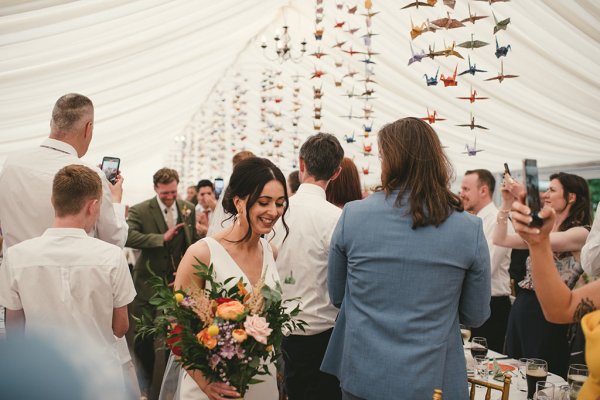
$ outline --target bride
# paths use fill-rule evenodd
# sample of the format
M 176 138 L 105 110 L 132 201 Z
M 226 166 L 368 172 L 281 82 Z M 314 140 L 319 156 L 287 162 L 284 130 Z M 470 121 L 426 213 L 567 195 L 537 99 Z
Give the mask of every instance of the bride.
M 227 287 L 234 286 L 241 276 L 249 292 L 262 277 L 266 285 L 274 289 L 279 280 L 275 263 L 276 251 L 262 236 L 270 233 L 274 225 L 287 209 L 288 199 L 284 175 L 271 161 L 261 158 L 251 158 L 238 163 L 231 176 L 228 188 L 224 195 L 223 204 L 225 211 L 234 216 L 233 226 L 197 242 L 188 249 L 179 266 L 174 284 L 176 289 L 186 289 L 196 285 L 204 288 L 205 282 L 195 275 L 196 269 L 192 266 L 197 263 L 196 259 L 207 265 L 213 264 L 216 280 L 222 282 L 231 277 L 235 277 Z M 184 400 L 223 400 L 241 397 L 235 388 L 221 382 L 209 382 L 199 370 L 181 370 L 178 387 L 175 399 Z M 245 395 L 243 400 L 266 400 L 278 398 L 275 365 L 268 365 L 270 374 L 257 377 L 264 382 L 251 385 Z M 287 232 L 287 226 L 283 220 Z

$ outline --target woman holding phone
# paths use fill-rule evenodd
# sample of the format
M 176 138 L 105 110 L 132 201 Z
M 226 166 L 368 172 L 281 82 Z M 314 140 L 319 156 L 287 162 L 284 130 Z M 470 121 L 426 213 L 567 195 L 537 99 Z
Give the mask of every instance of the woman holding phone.
M 515 229 L 523 240 L 527 242 L 530 250 L 532 276 L 537 286 L 536 294 L 546 319 L 555 323 L 580 323 L 586 336 L 586 359 L 590 374 L 579 394 L 581 399 L 593 399 L 600 398 L 600 308 L 600 281 L 595 281 L 573 291 L 562 281 L 560 275 L 554 265 L 550 236 L 556 220 L 556 212 L 550 207 L 545 207 L 539 214 L 544 222 L 541 228 L 533 228 L 528 226 L 531 220 L 529 208 L 520 202 L 514 202 L 512 208 L 512 216 Z
M 544 204 L 554 210 L 557 215 L 548 238 L 553 252 L 555 265 L 561 279 L 572 289 L 583 272 L 579 260 L 579 253 L 585 243 L 591 223 L 591 206 L 588 186 L 584 179 L 576 175 L 561 172 L 550 176 L 550 185 L 542 197 Z M 566 377 L 570 354 L 567 335 L 569 324 L 553 324 L 545 319 L 535 292 L 535 286 L 531 274 L 531 262 L 528 258 L 525 278 L 519 284 L 521 289 L 512 307 L 508 323 L 506 343 L 506 351 L 509 356 L 517 359 L 522 357 L 543 359 L 547 361 L 550 372 Z M 505 173 L 505 181 L 502 186 L 502 202 L 494 234 L 494 244 L 515 249 L 527 249 L 527 243 L 517 234 L 507 234 L 508 215 L 511 205 L 516 199 L 515 193 L 521 193 L 524 188 Z

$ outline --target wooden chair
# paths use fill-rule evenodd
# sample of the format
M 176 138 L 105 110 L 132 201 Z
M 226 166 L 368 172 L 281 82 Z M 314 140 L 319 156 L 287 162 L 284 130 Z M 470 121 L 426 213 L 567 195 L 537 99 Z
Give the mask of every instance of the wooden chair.
M 468 381 L 471 385 L 469 400 L 475 400 L 476 386 L 478 385 L 486 387 L 486 391 L 485 400 L 491 400 L 491 390 L 497 390 L 502 392 L 501 400 L 509 400 L 509 395 L 511 380 L 511 374 L 504 374 L 504 381 L 503 385 L 497 384 L 491 382 L 485 381 L 470 377 L 468 377 Z
M 440 389 L 434 389 L 434 391 L 433 395 L 432 400 L 442 400 L 442 390 Z

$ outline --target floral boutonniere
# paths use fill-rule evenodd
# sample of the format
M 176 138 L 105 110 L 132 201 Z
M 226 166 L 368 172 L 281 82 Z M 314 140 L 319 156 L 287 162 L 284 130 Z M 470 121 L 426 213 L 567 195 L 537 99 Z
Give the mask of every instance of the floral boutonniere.
M 192 210 L 187 207 L 188 206 L 184 204 L 182 210 L 182 215 L 186 218 L 188 218 L 190 215 L 192 211 Z

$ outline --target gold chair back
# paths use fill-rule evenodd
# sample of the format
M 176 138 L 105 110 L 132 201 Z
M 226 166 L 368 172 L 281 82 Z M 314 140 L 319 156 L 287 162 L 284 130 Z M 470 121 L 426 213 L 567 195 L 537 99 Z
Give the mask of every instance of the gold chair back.
M 442 390 L 440 389 L 434 389 L 434 391 L 433 395 L 432 400 L 442 400 Z
M 509 395 L 511 380 L 511 374 L 504 374 L 504 381 L 502 385 L 469 377 L 467 381 L 471 384 L 469 400 L 475 400 L 476 386 L 478 385 L 482 386 L 486 388 L 485 400 L 491 400 L 491 391 L 496 390 L 502 392 L 501 400 L 509 400 Z

